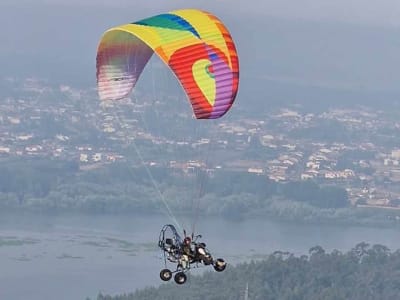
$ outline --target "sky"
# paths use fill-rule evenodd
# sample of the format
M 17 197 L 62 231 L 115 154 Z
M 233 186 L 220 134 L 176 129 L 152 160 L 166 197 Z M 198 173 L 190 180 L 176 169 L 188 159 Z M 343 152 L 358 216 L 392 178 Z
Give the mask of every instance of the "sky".
M 144 0 L 35 0 L 2 0 L 2 3 L 6 5 L 10 4 L 17 6 L 20 4 L 43 4 L 76 6 L 74 5 L 84 6 L 122 8 L 129 8 L 152 12 L 162 11 L 185 7 L 201 8 L 210 10 L 225 11 L 229 13 L 245 13 L 261 15 L 280 18 L 314 20 L 336 22 L 344 22 L 376 26 L 389 26 L 400 27 L 400 1 L 396 0 L 288 0 L 252 0 L 248 1 L 232 0 L 154 0 L 150 1 Z
M 155 14 L 180 8 L 195 7 L 213 12 L 225 22 L 236 42 L 240 57 L 242 78 L 263 78 L 268 81 L 293 85 L 380 91 L 400 91 L 398 80 L 400 76 L 400 0 L 257 0 L 247 1 L 225 0 L 39 0 L 1 0 L 0 8 L 0 39 L 2 43 L 0 50 L 0 61 L 5 71 L 26 69 L 29 74 L 41 71 L 51 75 L 58 73 L 62 74 L 63 78 L 75 78 L 77 72 L 84 74 L 93 84 L 93 72 L 96 48 L 101 35 L 106 29 L 119 24 L 130 22 Z

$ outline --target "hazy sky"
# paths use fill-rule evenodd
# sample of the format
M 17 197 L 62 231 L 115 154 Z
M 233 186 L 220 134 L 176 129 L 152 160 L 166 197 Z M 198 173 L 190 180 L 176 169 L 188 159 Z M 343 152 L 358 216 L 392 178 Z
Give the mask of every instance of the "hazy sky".
M 14 5 L 21 3 L 39 3 L 73 5 L 79 4 L 81 5 L 108 6 L 116 8 L 121 7 L 138 8 L 156 12 L 178 8 L 187 7 L 202 8 L 206 9 L 238 13 L 242 12 L 294 19 L 322 20 L 329 21 L 336 21 L 383 26 L 400 26 L 400 0 L 251 0 L 247 1 L 241 0 L 2 0 L 2 3 L 11 3 Z
M 63 72 L 63 78 L 73 78 L 78 69 L 80 73 L 90 74 L 85 76 L 92 79 L 97 43 L 102 33 L 110 27 L 144 18 L 151 15 L 181 8 L 199 8 L 213 12 L 227 24 L 237 44 L 241 62 L 241 78 L 262 77 L 266 80 L 311 86 L 366 89 L 371 90 L 400 90 L 398 82 L 400 75 L 400 0 L 251 0 L 247 1 L 229 0 L 0 0 L 0 39 L 2 43 L 0 50 L 0 62 L 5 70 L 21 68 L 40 71 L 48 67 L 57 72 Z

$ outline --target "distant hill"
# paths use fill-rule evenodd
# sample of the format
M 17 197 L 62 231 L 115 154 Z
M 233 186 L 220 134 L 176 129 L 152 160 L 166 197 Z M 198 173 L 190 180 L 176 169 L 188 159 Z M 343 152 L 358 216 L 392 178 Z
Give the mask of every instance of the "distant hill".
M 296 257 L 292 254 L 277 252 L 262 261 L 254 261 L 233 267 L 229 266 L 223 273 L 208 272 L 201 276 L 190 276 L 187 284 L 183 286 L 178 286 L 173 282 L 162 285 L 158 288 L 147 288 L 128 295 L 112 296 L 99 295 L 97 300 L 146 300 L 150 299 L 169 300 L 185 299 L 208 300 L 226 299 L 233 300 L 243 300 L 247 283 L 248 285 L 248 299 L 255 300 L 327 300 L 350 299 L 354 300 L 397 299 L 400 292 L 400 251 L 391 252 L 387 247 L 380 245 L 371 246 L 365 243 L 360 243 L 351 250 L 345 253 L 335 250 L 329 253 L 319 246 L 314 247 L 309 250 L 309 256 Z

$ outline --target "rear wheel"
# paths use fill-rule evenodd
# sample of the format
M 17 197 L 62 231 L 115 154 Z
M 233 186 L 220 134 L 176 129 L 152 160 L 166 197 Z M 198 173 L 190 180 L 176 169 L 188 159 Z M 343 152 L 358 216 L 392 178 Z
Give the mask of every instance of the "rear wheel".
M 215 271 L 220 272 L 224 271 L 226 267 L 226 262 L 221 258 L 219 258 L 215 261 L 214 266 Z
M 163 269 L 162 271 L 161 269 L 160 276 L 161 280 L 165 281 L 169 281 L 172 277 L 172 272 L 168 269 Z
M 186 274 L 182 272 L 179 272 L 175 274 L 174 279 L 177 284 L 184 284 L 186 282 L 187 278 Z

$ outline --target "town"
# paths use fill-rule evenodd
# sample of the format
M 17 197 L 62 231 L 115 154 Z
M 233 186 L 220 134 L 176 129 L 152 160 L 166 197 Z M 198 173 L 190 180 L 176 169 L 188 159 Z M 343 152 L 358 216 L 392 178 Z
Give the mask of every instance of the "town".
M 196 168 L 203 168 L 211 175 L 221 169 L 255 173 L 275 181 L 283 182 L 315 179 L 318 183 L 335 185 L 345 188 L 352 205 L 393 209 L 400 207 L 400 190 L 395 183 L 400 182 L 400 144 L 396 144 L 396 135 L 400 129 L 398 118 L 392 110 L 377 110 L 367 106 L 352 108 L 332 107 L 323 111 L 308 111 L 298 106 L 275 108 L 256 118 L 242 111 L 240 103 L 225 117 L 206 126 L 203 120 L 194 121 L 184 96 L 137 92 L 133 98 L 100 103 L 95 88 L 79 89 L 64 85 L 54 86 L 46 81 L 32 78 L 24 79 L 4 78 L 0 103 L 0 158 L 5 159 L 12 157 L 40 157 L 78 161 L 82 170 L 98 167 L 104 164 L 129 159 L 124 148 L 132 144 L 136 150 L 154 148 L 151 154 L 140 155 L 142 162 L 150 167 L 160 165 L 180 169 L 189 173 Z M 162 149 L 172 149 L 175 156 L 166 154 Z M 193 155 L 181 155 L 191 151 Z

